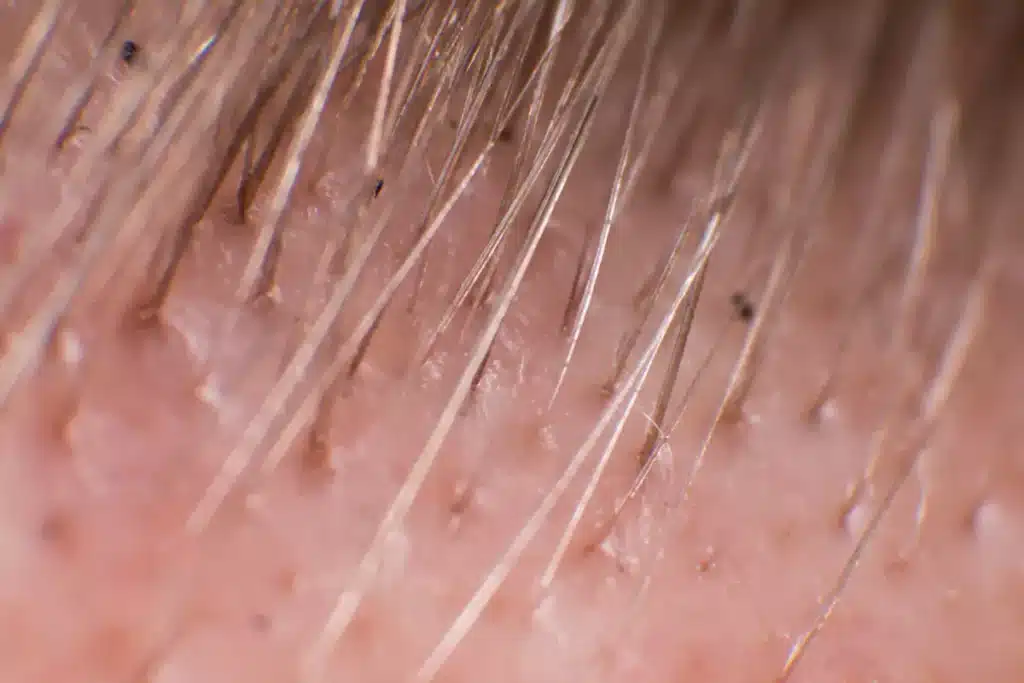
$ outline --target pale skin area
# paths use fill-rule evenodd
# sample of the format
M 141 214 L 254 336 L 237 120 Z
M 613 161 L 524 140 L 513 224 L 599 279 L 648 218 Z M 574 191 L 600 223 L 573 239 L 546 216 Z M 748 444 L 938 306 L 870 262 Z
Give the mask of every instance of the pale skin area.
M 336 402 L 325 438 L 329 461 L 310 459 L 303 440 L 271 474 L 258 475 L 229 500 L 200 539 L 182 539 L 182 526 L 277 374 L 286 350 L 327 290 L 311 277 L 337 222 L 338 203 L 352 184 L 374 101 L 370 91 L 344 113 L 328 110 L 324 178 L 302 178 L 290 211 L 278 288 L 272 300 L 244 313 L 229 338 L 218 337 L 254 233 L 229 221 L 230 201 L 217 202 L 180 270 L 157 327 L 113 331 L 81 315 L 62 328 L 44 365 L 0 413 L 0 577 L 0 681 L 299 682 L 298 665 L 365 552 L 385 511 L 432 429 L 481 323 L 464 312 L 422 367 L 412 361 L 477 253 L 493 221 L 513 147 L 500 147 L 433 245 L 416 307 L 409 309 L 411 286 L 401 289 L 354 380 Z M 919 345 L 883 363 L 911 243 L 912 209 L 897 215 L 892 237 L 862 245 L 837 208 L 812 246 L 774 330 L 741 422 L 720 425 L 686 501 L 680 496 L 749 325 L 737 320 L 729 295 L 743 288 L 758 305 L 772 262 L 779 220 L 753 198 L 740 200 L 715 253 L 680 380 L 688 384 L 711 349 L 715 352 L 643 493 L 629 504 L 598 552 L 584 552 L 630 483 L 666 358 L 659 361 L 555 580 L 545 593 L 537 584 L 591 471 L 586 467 L 435 681 L 774 681 L 798 637 L 809 628 L 897 468 L 888 457 L 850 513 L 845 501 L 870 461 L 872 437 L 886 420 L 897 368 L 918 368 L 929 379 L 964 309 L 980 256 L 960 180 L 953 177 L 941 240 L 927 279 Z M 586 226 L 599 219 L 615 162 L 615 116 L 599 123 L 594 151 L 585 153 L 504 326 L 478 394 L 458 420 L 359 612 L 331 655 L 326 680 L 403 681 L 416 672 L 559 475 L 605 405 L 602 394 L 620 338 L 634 322 L 632 296 L 668 246 L 701 181 L 689 168 L 639 191 L 616 231 L 579 350 L 557 403 L 545 411 L 566 346 L 560 323 Z M 1024 673 L 1024 477 L 1015 389 L 1024 386 L 1021 239 L 1000 230 L 981 321 L 965 365 L 919 464 L 891 507 L 834 612 L 791 678 L 795 681 L 1018 681 Z M 429 177 L 400 206 L 343 322 L 349 329 L 404 255 Z M 830 401 L 815 424 L 806 417 L 850 320 L 839 311 L 875 268 L 886 275 L 851 343 Z M 45 216 L 60 189 L 61 175 L 14 177 L 14 155 L 6 158 L 3 181 L 25 189 L 2 219 L 9 239 Z M 93 47 L 103 24 L 80 13 L 55 39 L 69 59 Z M 159 24 L 140 16 L 130 28 L 145 52 L 159 39 Z M 57 58 L 39 76 L 60 84 L 73 67 Z M 792 119 L 787 98 L 779 98 L 771 124 Z M 779 167 L 761 157 L 751 174 L 766 179 Z M 24 12 L 17 8 L 0 15 L 3 25 L 22 26 Z M 898 177 L 913 195 L 918 163 Z M 429 166 L 444 158 L 441 139 Z M 1015 214 L 1003 206 L 993 222 Z

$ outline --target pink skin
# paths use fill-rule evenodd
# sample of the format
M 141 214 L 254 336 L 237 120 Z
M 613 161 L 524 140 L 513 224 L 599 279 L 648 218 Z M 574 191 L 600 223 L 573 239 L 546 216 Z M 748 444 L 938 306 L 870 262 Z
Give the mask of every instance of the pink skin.
M 198 539 L 181 535 L 186 520 L 277 375 L 297 327 L 324 298 L 328 287 L 311 276 L 338 221 L 338 203 L 351 188 L 374 98 L 369 92 L 349 112 L 328 111 L 324 178 L 299 178 L 274 303 L 246 311 L 226 340 L 219 336 L 254 233 L 231 222 L 226 198 L 205 219 L 156 327 L 114 331 L 84 314 L 72 315 L 41 366 L 0 415 L 1 488 L 0 680 L 11 683 L 134 681 L 209 683 L 299 681 L 300 662 L 369 546 L 384 512 L 424 446 L 479 329 L 481 318 L 462 313 L 422 367 L 413 361 L 492 226 L 513 151 L 499 146 L 431 248 L 420 296 L 412 309 L 408 282 L 390 308 L 354 380 L 340 389 L 319 460 L 299 441 L 279 468 L 244 482 Z M 742 197 L 714 257 L 682 372 L 687 384 L 710 349 L 716 350 L 645 489 L 626 508 L 596 552 L 586 552 L 631 481 L 664 363 L 660 360 L 549 590 L 537 584 L 585 486 L 589 467 L 575 480 L 435 681 L 774 681 L 795 641 L 814 623 L 856 541 L 899 470 L 891 454 L 850 508 L 846 500 L 868 465 L 874 435 L 888 416 L 900 371 L 929 378 L 961 314 L 979 254 L 960 177 L 954 176 L 913 352 L 885 355 L 905 265 L 876 265 L 911 248 L 911 230 L 861 248 L 849 197 L 828 214 L 774 329 L 741 422 L 720 424 L 687 499 L 680 494 L 714 416 L 745 331 L 728 302 L 738 283 L 756 282 L 750 296 L 759 303 L 780 224 L 752 195 Z M 599 218 L 615 164 L 616 144 L 596 144 L 582 158 L 499 337 L 479 392 L 457 421 L 356 616 L 329 658 L 327 680 L 400 681 L 412 678 L 548 491 L 607 404 L 601 393 L 621 337 L 634 322 L 632 295 L 668 245 L 698 185 L 681 169 L 665 192 L 642 186 L 616 231 L 577 355 L 553 411 L 544 413 L 567 344 L 559 328 L 585 228 Z M 793 681 L 1019 681 L 1024 674 L 1024 488 L 1016 389 L 1024 385 L 1021 240 L 999 231 L 983 322 L 937 428 L 846 587 L 838 607 L 793 673 Z M 430 180 L 426 175 L 402 203 L 343 317 L 349 331 L 403 256 Z M 15 259 L 20 234 L 43 220 L 66 187 L 59 168 L 48 175 L 3 175 L 19 191 L 0 224 L 5 263 Z M 884 269 L 884 285 L 873 295 L 818 422 L 806 418 L 850 319 L 848 298 L 868 279 L 860 263 Z M 79 10 L 54 39 L 60 56 L 46 59 L 36 88 L 58 90 L 76 56 L 92 48 L 103 23 Z M 777 97 L 767 128 L 798 119 L 800 100 Z M 156 44 L 159 22 L 138 16 L 132 34 L 145 51 Z M 752 160 L 752 186 L 772 178 L 777 159 Z M 20 6 L 0 12 L 2 24 L 19 31 L 29 12 Z M 623 120 L 605 116 L 593 138 L 614 140 Z M 14 137 L 4 168 L 17 167 L 22 141 Z M 912 195 L 918 168 L 899 175 Z M 435 172 L 444 150 L 441 140 L 430 155 Z M 627 112 L 626 86 L 614 91 Z

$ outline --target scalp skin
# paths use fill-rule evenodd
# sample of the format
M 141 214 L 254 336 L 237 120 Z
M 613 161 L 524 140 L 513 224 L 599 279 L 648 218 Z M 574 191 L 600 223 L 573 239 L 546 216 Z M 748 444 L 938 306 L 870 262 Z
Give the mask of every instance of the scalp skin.
M 815 113 L 843 108 L 842 65 L 804 59 L 842 36 L 846 25 L 822 16 L 823 36 L 797 31 L 783 72 L 764 93 L 763 136 L 708 268 L 677 384 L 692 387 L 685 410 L 639 495 L 611 517 L 636 475 L 671 354 L 660 355 L 549 588 L 538 585 L 587 485 L 588 468 L 572 482 L 478 618 L 433 677 L 438 681 L 778 681 L 794 644 L 813 625 L 859 539 L 910 461 L 914 467 L 858 563 L 835 611 L 792 673 L 791 681 L 1018 681 L 1024 672 L 1019 642 L 1024 632 L 1024 485 L 1014 388 L 1024 385 L 1021 236 L 1008 227 L 1023 208 L 1011 188 L 1024 151 L 1022 132 L 999 125 L 1003 171 L 982 185 L 969 162 L 952 166 L 943 185 L 941 216 L 905 347 L 896 344 L 929 144 L 930 90 L 916 86 L 897 125 L 895 98 L 880 84 L 878 125 L 867 127 L 832 202 L 801 217 L 782 201 L 787 180 L 810 165 Z M 45 357 L 0 412 L 0 540 L 0 681 L 306 682 L 302 666 L 340 592 L 351 585 L 384 515 L 427 443 L 495 300 L 475 311 L 466 305 L 423 362 L 418 356 L 490 234 L 522 137 L 496 147 L 430 247 L 419 287 L 412 276 L 397 290 L 355 375 L 333 385 L 329 409 L 273 469 L 254 467 L 199 536 L 184 534 L 185 524 L 347 267 L 339 229 L 398 197 L 388 227 L 327 345 L 335 352 L 383 288 L 412 243 L 455 132 L 443 125 L 421 160 L 425 171 L 406 187 L 389 171 L 379 192 L 350 195 L 363 184 L 363 155 L 378 93 L 367 85 L 343 111 L 341 97 L 331 98 L 308 154 L 319 163 L 301 174 L 284 219 L 284 244 L 274 288 L 259 304 L 236 307 L 238 283 L 268 208 L 264 191 L 240 225 L 232 192 L 218 193 L 199 225 L 159 312 L 148 325 L 122 324 L 109 300 L 83 296 L 47 347 Z M 648 164 L 648 171 L 616 225 L 575 359 L 556 402 L 546 409 L 568 345 L 563 319 L 579 256 L 601 223 L 637 78 L 631 68 L 615 81 L 480 377 L 399 531 L 388 537 L 376 579 L 326 661 L 325 680 L 412 681 L 558 479 L 610 400 L 606 388 L 623 340 L 638 322 L 638 293 L 671 249 L 682 221 L 708 193 L 725 114 L 740 106 L 733 65 L 705 45 Z M 33 162 L 32 107 L 52 102 L 99 42 L 117 2 L 72 3 L 33 85 L 37 90 L 1 147 L 5 203 L 0 210 L 5 265 L 19 262 L 24 238 L 77 188 L 68 170 L 90 142 L 86 131 L 51 169 Z M 748 336 L 758 322 L 769 328 L 743 408 L 707 436 Z M 70 269 L 76 247 L 62 243 L 4 319 L 5 353 L 57 273 Z M 783 302 L 772 308 L 770 282 L 789 228 L 801 221 L 816 226 Z M 146 2 L 122 29 L 150 55 L 159 53 L 169 7 Z M 956 353 L 957 330 L 969 331 L 970 351 L 925 439 L 914 429 Z M 146 73 L 143 66 L 112 70 L 83 122 L 92 129 L 105 99 Z M 14 3 L 0 15 L 12 46 L 35 8 Z M 181 175 L 199 178 L 210 161 L 198 145 Z M 187 209 L 167 202 L 151 223 L 162 226 Z M 732 300 L 738 291 L 753 303 L 754 313 L 737 317 Z M 332 357 L 325 352 L 304 378 L 310 386 Z M 884 218 L 872 226 L 864 215 L 873 198 Z M 998 119 L 965 115 L 964 136 L 975 135 L 974 121 Z M 364 79 L 379 84 L 382 54 Z M 684 244 L 684 261 L 695 252 L 696 232 Z M 514 229 L 525 236 L 533 205 Z M 892 173 L 879 162 L 893 148 Z

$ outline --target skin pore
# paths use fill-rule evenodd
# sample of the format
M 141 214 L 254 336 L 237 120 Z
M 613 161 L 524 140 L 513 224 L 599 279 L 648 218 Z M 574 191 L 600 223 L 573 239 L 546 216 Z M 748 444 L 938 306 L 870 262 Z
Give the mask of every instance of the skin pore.
M 592 59 L 615 61 L 616 36 L 632 35 L 604 89 L 597 69 L 570 108 L 563 134 L 509 230 L 489 292 L 474 289 L 443 331 L 438 327 L 506 209 L 519 149 L 538 154 L 589 28 L 586 12 L 567 25 L 537 121 L 531 125 L 530 98 L 501 126 L 502 87 L 539 81 L 504 70 L 448 180 L 443 173 L 470 98 L 465 74 L 407 171 L 385 143 L 378 168 L 365 172 L 390 45 L 386 38 L 351 97 L 359 61 L 343 63 L 268 251 L 279 254 L 272 281 L 248 267 L 262 230 L 272 224 L 281 156 L 239 219 L 239 161 L 201 215 L 166 292 L 157 287 L 182 220 L 242 115 L 230 107 L 264 77 L 261 42 L 225 97 L 218 125 L 177 134 L 161 172 L 137 176 L 132 153 L 163 119 L 148 108 L 107 158 L 92 157 L 107 111 L 133 88 L 150 91 L 186 3 L 140 3 L 111 34 L 123 2 L 65 2 L 49 45 L 0 141 L 0 330 L 3 334 L 0 514 L 0 679 L 6 682 L 453 681 L 1018 681 L 1024 672 L 1024 479 L 1015 389 L 1024 385 L 1022 290 L 1024 245 L 1014 219 L 1023 208 L 1013 184 L 1024 157 L 1018 70 L 1005 66 L 1023 19 L 954 7 L 943 24 L 915 2 L 900 11 L 816 9 L 795 1 L 761 15 L 741 2 L 731 17 L 649 1 L 635 15 L 613 11 Z M 567 313 L 582 252 L 592 264 L 625 140 L 644 168 L 608 234 L 598 279 L 562 383 L 575 318 Z M 49 250 L 29 248 L 62 208 L 96 193 L 98 174 L 112 171 L 150 201 L 138 214 L 116 210 L 114 191 L 88 231 L 74 221 Z M 29 335 L 64 274 L 76 272 L 101 226 L 140 230 L 131 250 L 113 238 L 95 259 L 53 334 Z M 58 154 L 42 136 L 110 32 L 96 92 Z M 664 344 L 636 396 L 627 389 L 676 294 L 700 290 L 678 369 L 672 359 L 681 326 L 665 326 Z M 398 88 L 410 51 L 422 50 L 450 3 L 409 2 L 392 87 Z M 0 9 L 4 63 L 12 65 L 40 4 L 13 2 Z M 348 298 L 307 364 L 300 358 L 365 245 L 373 246 Z M 546 226 L 490 346 L 482 342 L 535 224 Z M 422 233 L 438 232 L 391 296 L 364 350 L 359 333 Z M 587 139 L 545 224 L 545 195 L 579 130 Z M 406 150 L 426 109 L 418 99 L 390 144 Z M 246 54 L 243 41 L 209 57 L 223 75 Z M 280 440 L 305 395 L 322 393 L 291 439 Z M 467 187 L 441 221 L 424 219 L 437 187 L 436 217 L 464 177 Z M 663 379 L 678 372 L 668 410 L 659 411 Z M 369 45 L 373 21 L 354 26 L 352 46 Z M 296 396 L 278 411 L 271 404 L 293 376 Z M 248 151 L 255 160 L 274 128 L 263 124 Z M 541 64 L 545 35 L 540 35 L 527 49 L 527 64 Z M 620 412 L 631 405 L 631 414 L 604 460 Z M 269 106 L 280 115 L 292 90 L 285 88 Z M 633 134 L 628 132 L 638 88 L 644 88 Z M 702 239 L 718 236 L 702 271 Z M 649 472 L 634 496 L 626 496 L 651 456 Z M 581 451 L 602 420 L 609 425 L 586 453 Z M 283 139 L 282 151 L 301 138 L 297 122 Z M 653 313 L 629 347 L 650 300 Z M 481 374 L 470 361 L 487 351 Z

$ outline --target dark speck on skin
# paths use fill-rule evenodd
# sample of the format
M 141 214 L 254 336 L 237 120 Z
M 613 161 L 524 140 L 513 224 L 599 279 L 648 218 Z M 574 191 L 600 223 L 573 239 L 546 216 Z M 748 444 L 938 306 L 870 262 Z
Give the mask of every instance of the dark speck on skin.
M 122 45 L 120 53 L 121 60 L 126 64 L 132 64 L 137 57 L 140 50 L 138 44 L 131 40 L 126 40 Z
M 755 309 L 753 304 L 743 292 L 735 292 L 730 298 L 730 302 L 733 307 L 735 312 L 739 319 L 745 322 L 749 322 L 755 317 Z

